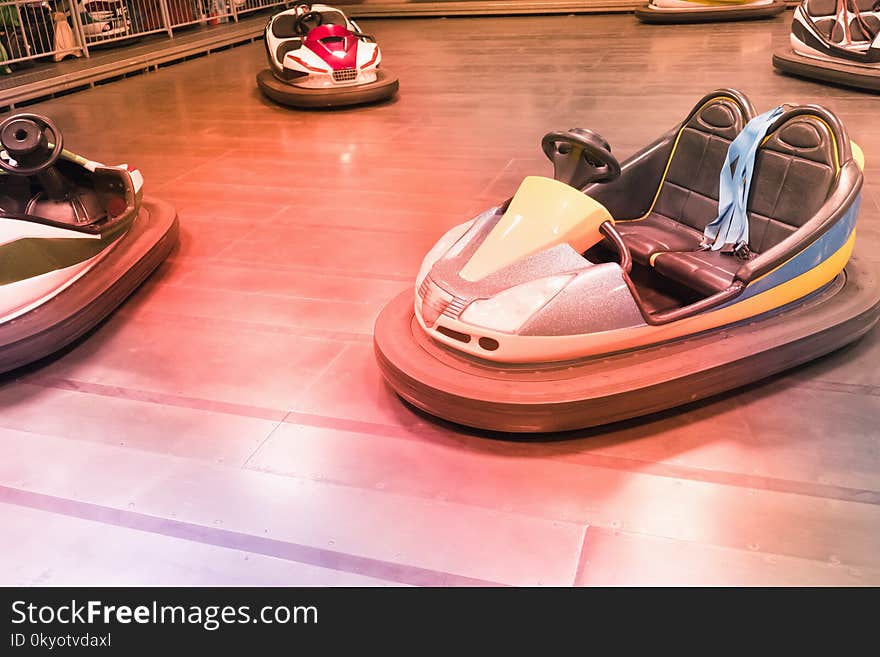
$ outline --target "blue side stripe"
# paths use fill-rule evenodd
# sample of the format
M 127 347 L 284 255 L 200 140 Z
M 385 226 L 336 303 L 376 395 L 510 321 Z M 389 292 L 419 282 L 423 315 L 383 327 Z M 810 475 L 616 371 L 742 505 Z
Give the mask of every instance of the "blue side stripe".
M 817 240 L 797 255 L 776 270 L 768 274 L 758 281 L 748 286 L 740 296 L 722 307 L 734 304 L 766 291 L 797 277 L 816 267 L 840 249 L 847 241 L 855 228 L 861 202 L 860 193 L 851 206 L 840 219 Z

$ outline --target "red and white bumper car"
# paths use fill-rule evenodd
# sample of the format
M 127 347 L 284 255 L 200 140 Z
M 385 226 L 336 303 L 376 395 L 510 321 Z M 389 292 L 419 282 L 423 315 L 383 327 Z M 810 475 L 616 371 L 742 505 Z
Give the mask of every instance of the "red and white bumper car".
M 398 78 L 380 67 L 382 57 L 379 47 L 374 38 L 361 32 L 356 23 L 350 20 L 339 10 L 322 4 L 301 4 L 271 17 L 265 32 L 265 43 L 269 67 L 258 74 L 257 83 L 263 93 L 276 102 L 297 107 L 330 107 L 374 102 L 391 98 L 398 90 Z

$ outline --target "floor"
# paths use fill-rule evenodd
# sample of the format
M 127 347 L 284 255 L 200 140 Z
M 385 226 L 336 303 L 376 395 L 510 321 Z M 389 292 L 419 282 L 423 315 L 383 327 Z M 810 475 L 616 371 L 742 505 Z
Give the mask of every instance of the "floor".
M 303 113 L 273 106 L 258 95 L 253 76 L 264 64 L 263 43 L 243 46 L 28 108 L 50 114 L 66 129 L 66 146 L 99 160 L 135 163 L 145 172 L 147 192 L 175 203 L 183 226 L 181 246 L 137 294 L 87 339 L 55 358 L 0 381 L 0 517 L 4 536 L 0 583 L 8 585 L 119 584 L 389 585 L 880 584 L 880 330 L 841 352 L 758 385 L 683 409 L 606 428 L 527 440 L 468 431 L 431 420 L 403 405 L 383 384 L 372 357 L 371 326 L 383 303 L 411 284 L 422 256 L 443 231 L 511 193 L 525 173 L 550 174 L 538 144 L 545 131 L 582 125 L 602 132 L 621 159 L 677 123 L 704 92 L 727 85 L 743 89 L 761 112 L 783 101 L 820 102 L 839 114 L 869 157 L 858 249 L 861 257 L 880 259 L 880 122 L 876 121 L 877 97 L 781 76 L 770 67 L 771 50 L 786 43 L 790 13 L 766 22 L 668 27 L 639 25 L 632 15 L 364 21 L 383 46 L 386 66 L 401 76 L 399 99 L 370 109 Z
M 68 56 L 60 62 L 53 61 L 50 55 L 31 61 L 30 65 L 7 74 L 0 73 L 0 112 L 55 95 L 77 90 L 123 76 L 153 70 L 157 67 L 253 40 L 263 34 L 268 17 L 279 10 L 277 6 L 266 6 L 268 1 L 247 4 L 250 8 L 235 21 L 230 20 L 216 25 L 190 25 L 175 28 L 172 39 L 163 31 L 157 31 L 132 39 L 91 46 L 90 57 Z M 593 11 L 620 11 L 635 6 L 634 0 L 489 0 L 485 2 L 470 0 L 352 0 L 336 4 L 356 19 L 379 16 L 461 15 L 510 13 L 525 14 L 537 13 L 556 14 L 572 11 L 582 12 L 588 7 Z M 256 3 L 261 7 L 253 10 Z
M 172 39 L 164 32 L 147 34 L 133 41 L 112 43 L 92 48 L 89 57 L 67 57 L 59 62 L 52 61 L 50 56 L 34 61 L 31 67 L 23 68 L 6 75 L 0 75 L 0 110 L 6 111 L 10 106 L 20 106 L 27 102 L 78 89 L 130 74 L 154 70 L 160 66 L 222 48 L 250 41 L 263 34 L 268 16 L 272 16 L 272 8 L 244 15 L 238 22 L 229 22 L 211 26 L 192 25 L 177 29 Z

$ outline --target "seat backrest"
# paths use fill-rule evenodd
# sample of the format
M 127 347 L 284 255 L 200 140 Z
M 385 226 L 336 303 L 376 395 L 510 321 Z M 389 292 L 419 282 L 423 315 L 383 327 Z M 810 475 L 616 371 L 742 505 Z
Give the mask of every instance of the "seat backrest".
M 274 37 L 278 39 L 297 38 L 301 38 L 305 35 L 296 28 L 296 23 L 300 15 L 293 13 L 284 13 L 277 16 L 272 23 L 271 30 Z M 346 28 L 347 22 L 345 16 L 340 12 L 336 10 L 320 12 L 322 25 L 338 25 Z
M 338 25 L 343 27 L 347 27 L 347 22 L 343 13 L 337 10 L 321 11 L 322 25 Z
M 837 9 L 837 0 L 807 0 L 804 4 L 807 11 L 812 17 L 832 17 L 836 15 Z M 855 4 L 861 13 L 870 13 L 876 3 L 876 0 L 855 0 Z
M 299 16 L 292 13 L 284 13 L 275 18 L 272 23 L 271 30 L 274 37 L 280 39 L 292 38 L 303 36 L 294 28 Z
M 803 4 L 807 14 L 812 18 L 817 29 L 824 37 L 834 43 L 841 43 L 844 38 L 843 26 L 837 23 L 836 18 L 838 5 L 837 0 L 808 0 Z M 852 16 L 848 16 L 850 32 L 854 40 L 871 40 L 880 30 L 880 8 L 877 4 L 877 0 L 854 0 L 861 15 L 861 22 Z
M 839 145 L 829 123 L 818 114 L 804 113 L 805 108 L 794 108 L 783 114 L 771 128 L 765 141 L 757 152 L 748 203 L 749 219 L 749 249 L 757 254 L 766 251 L 793 233 L 815 215 L 832 190 L 839 166 Z
M 670 160 L 667 172 L 652 211 L 702 232 L 706 225 L 717 216 L 720 173 L 730 144 L 752 117 L 753 110 L 732 97 L 720 95 L 709 99 L 703 99 L 703 104 L 695 109 L 681 130 Z

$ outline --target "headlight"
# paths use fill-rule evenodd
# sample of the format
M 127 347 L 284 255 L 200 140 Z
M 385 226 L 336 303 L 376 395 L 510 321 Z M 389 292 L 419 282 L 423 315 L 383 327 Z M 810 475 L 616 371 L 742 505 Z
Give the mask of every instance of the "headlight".
M 418 290 L 427 275 L 433 266 L 468 230 L 475 220 L 471 220 L 462 224 L 455 226 L 446 233 L 440 239 L 431 249 L 424 258 L 416 279 L 416 290 Z
M 557 294 L 574 278 L 575 274 L 564 274 L 540 279 L 516 286 L 502 292 L 489 299 L 473 301 L 461 315 L 461 320 L 469 324 L 502 332 L 511 333 L 517 331 L 520 327 Z

